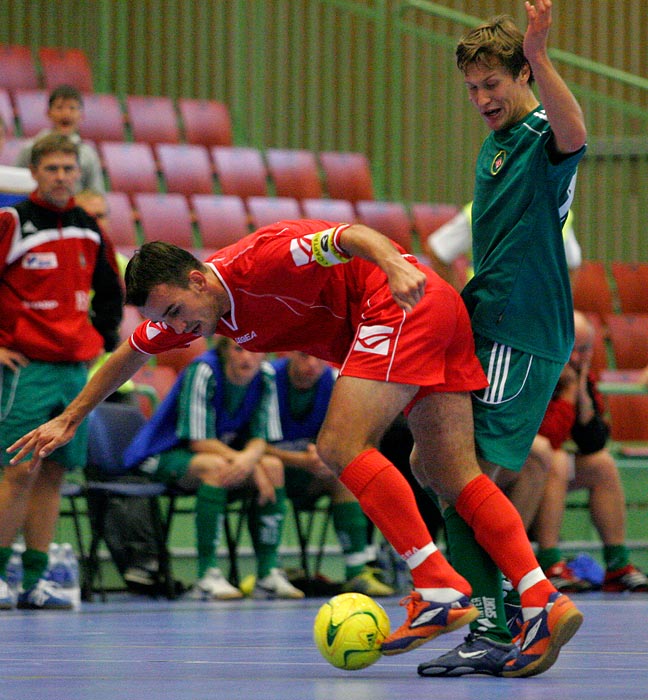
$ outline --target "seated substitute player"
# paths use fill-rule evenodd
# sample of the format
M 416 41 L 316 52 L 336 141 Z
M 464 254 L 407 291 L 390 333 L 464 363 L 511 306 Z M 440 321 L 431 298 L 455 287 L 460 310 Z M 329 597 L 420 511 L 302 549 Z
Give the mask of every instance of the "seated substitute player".
M 569 361 L 565 367 L 540 429 L 540 434 L 549 438 L 555 451 L 551 469 L 532 532 L 539 545 L 538 559 L 546 574 L 559 591 L 576 592 L 592 589 L 592 584 L 575 576 L 565 561 L 559 547 L 560 532 L 568 490 L 586 488 L 589 492 L 589 508 L 592 520 L 603 542 L 603 558 L 607 569 L 602 590 L 613 592 L 627 591 L 636 592 L 648 592 L 648 577 L 631 563 L 625 535 L 625 494 L 614 458 L 606 446 L 610 430 L 603 417 L 603 402 L 590 371 L 595 329 L 582 312 L 575 311 L 575 344 Z M 570 437 L 578 447 L 575 454 L 567 452 L 562 446 Z
M 286 511 L 283 465 L 277 458 L 265 454 L 267 437 L 275 438 L 280 435 L 274 372 L 261 353 L 247 351 L 228 338 L 222 338 L 215 349 L 203 353 L 186 368 L 148 422 L 141 430 L 127 449 L 124 459 L 128 466 L 137 466 L 154 480 L 174 485 L 189 492 L 196 490 L 195 526 L 197 553 L 198 579 L 190 593 L 191 597 L 204 600 L 242 598 L 241 591 L 228 582 L 217 566 L 217 544 L 229 494 L 244 495 L 242 489 L 255 489 L 259 495 L 252 501 L 248 515 L 248 524 L 257 559 L 257 582 L 253 592 L 254 598 L 302 598 L 305 594 L 292 585 L 278 565 L 278 552 Z
M 362 508 L 410 568 L 415 590 L 406 599 L 408 618 L 381 646 L 385 654 L 400 654 L 472 621 L 479 613 L 469 600 L 471 587 L 447 562 L 427 531 L 406 478 L 377 449 L 383 434 L 401 412 L 406 410 L 415 443 L 411 466 L 420 482 L 457 508 L 481 544 L 521 594 L 523 611 L 540 624 L 530 626 L 542 651 L 534 656 L 548 669 L 579 626 L 583 617 L 566 595 L 558 595 L 539 567 L 517 511 L 495 484 L 481 472 L 475 454 L 470 390 L 484 388 L 487 381 L 476 356 L 466 306 L 453 288 L 384 235 L 361 224 L 340 224 L 315 220 L 282 221 L 260 229 L 200 262 L 186 251 L 168 243 L 154 242 L 143 245 L 130 261 L 126 273 L 127 297 L 149 320 L 136 329 L 92 379 L 65 412 L 23 436 L 9 447 L 15 462 L 32 454 L 34 466 L 73 435 L 80 419 L 148 360 L 149 354 L 188 344 L 197 336 L 226 335 L 253 352 L 302 350 L 341 367 L 316 447 L 322 459 L 358 499 Z
M 331 497 L 333 524 L 344 554 L 346 579 L 342 587 L 344 592 L 358 592 L 375 597 L 393 595 L 395 590 L 377 578 L 377 568 L 368 564 L 375 559 L 375 552 L 369 547 L 367 520 L 354 496 L 326 466 L 319 456 L 315 444 L 320 427 L 324 421 L 335 379 L 335 374 L 328 363 L 305 353 L 296 351 L 274 361 L 281 424 L 282 440 L 268 445 L 267 451 L 280 459 L 284 463 L 287 495 L 299 509 L 315 503 L 320 496 L 327 494 Z

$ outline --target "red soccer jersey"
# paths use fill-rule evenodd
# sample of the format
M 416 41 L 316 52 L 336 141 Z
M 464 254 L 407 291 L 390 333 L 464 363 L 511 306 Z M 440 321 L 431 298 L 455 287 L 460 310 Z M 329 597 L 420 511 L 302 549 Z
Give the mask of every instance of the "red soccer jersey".
M 462 302 L 454 290 L 436 275 L 400 249 L 412 263 L 425 270 L 428 277 L 426 296 L 406 315 L 393 301 L 384 273 L 374 264 L 356 257 L 346 263 L 325 267 L 314 259 L 310 243 L 314 234 L 340 225 L 323 221 L 301 220 L 280 222 L 264 228 L 221 250 L 206 261 L 215 272 L 230 297 L 231 309 L 218 323 L 217 333 L 231 338 L 250 351 L 259 352 L 300 350 L 326 360 L 342 368 L 341 373 L 365 378 L 422 385 L 448 384 L 450 390 L 484 387 L 486 382 L 474 352 L 469 322 Z M 189 343 L 195 337 L 189 334 L 177 334 L 163 323 L 146 322 L 136 329 L 130 340 L 133 349 L 147 353 L 156 353 Z M 457 367 L 445 377 L 448 350 L 456 359 Z

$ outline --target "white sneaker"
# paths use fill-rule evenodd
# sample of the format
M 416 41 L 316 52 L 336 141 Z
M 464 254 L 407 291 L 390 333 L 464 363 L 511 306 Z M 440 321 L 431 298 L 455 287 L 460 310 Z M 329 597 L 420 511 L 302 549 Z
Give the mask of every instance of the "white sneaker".
M 196 582 L 189 593 L 189 597 L 193 599 L 204 600 L 224 600 L 239 599 L 243 597 L 242 592 L 231 584 L 223 575 L 220 569 L 212 567 L 207 570 L 201 579 Z
M 14 595 L 10 587 L 7 582 L 4 578 L 0 577 L 0 610 L 8 610 L 14 608 L 15 602 Z
M 252 595 L 254 599 L 274 599 L 278 598 L 285 599 L 299 599 L 304 598 L 305 594 L 290 583 L 285 572 L 277 568 L 272 568 L 267 576 L 256 582 Z

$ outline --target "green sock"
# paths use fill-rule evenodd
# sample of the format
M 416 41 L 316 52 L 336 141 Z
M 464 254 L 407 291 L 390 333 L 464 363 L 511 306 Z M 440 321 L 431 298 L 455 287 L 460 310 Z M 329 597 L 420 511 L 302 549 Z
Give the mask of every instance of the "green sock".
M 260 507 L 255 504 L 251 507 L 248 520 L 250 534 L 253 542 L 257 563 L 257 575 L 258 579 L 264 578 L 272 568 L 278 567 L 279 563 L 278 551 L 281 541 L 287 506 L 285 487 L 280 487 L 275 490 L 276 498 L 276 503 L 267 503 Z
M 345 560 L 345 572 L 346 580 L 350 580 L 361 572 L 366 562 L 365 550 L 367 543 L 367 520 L 357 500 L 333 504 L 332 509 L 334 528 L 340 543 Z
M 453 567 L 470 582 L 473 589 L 471 601 L 480 610 L 480 617 L 470 624 L 471 630 L 494 641 L 510 643 L 512 639 L 506 623 L 502 591 L 502 574 L 489 556 L 476 541 L 472 530 L 451 505 L 444 512 L 447 542 Z
M 220 536 L 221 526 L 226 506 L 227 496 L 227 489 L 201 484 L 197 490 L 195 514 L 196 541 L 198 560 L 198 579 L 202 578 L 206 570 L 217 565 L 217 548 Z
M 0 547 L 0 578 L 6 579 L 6 571 L 7 565 L 12 554 L 12 547 Z
M 630 564 L 629 551 L 625 544 L 619 545 L 605 545 L 603 549 L 603 555 L 607 571 L 614 571 L 622 568 Z
M 538 562 L 543 571 L 545 571 L 555 564 L 560 563 L 563 559 L 563 554 L 559 547 L 551 547 L 553 548 L 540 549 L 537 554 Z
M 25 591 L 33 587 L 43 575 L 47 569 L 48 561 L 48 554 L 34 549 L 27 549 L 22 553 L 23 573 L 23 582 L 22 586 Z

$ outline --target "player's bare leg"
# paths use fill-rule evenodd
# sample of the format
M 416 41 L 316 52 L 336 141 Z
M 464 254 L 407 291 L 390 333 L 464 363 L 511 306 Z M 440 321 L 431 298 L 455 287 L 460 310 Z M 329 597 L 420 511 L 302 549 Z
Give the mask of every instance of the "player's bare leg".
M 402 653 L 418 646 L 442 633 L 451 631 L 475 619 L 478 613 L 469 600 L 470 586 L 448 563 L 436 546 L 419 513 L 412 490 L 403 475 L 376 448 L 386 430 L 418 391 L 418 387 L 344 377 L 337 380 L 326 419 L 318 439 L 318 451 L 322 459 L 339 474 L 341 480 L 357 498 L 366 514 L 376 525 L 411 569 L 415 590 L 406 600 L 408 611 L 408 620 L 383 643 L 383 653 L 390 654 Z

